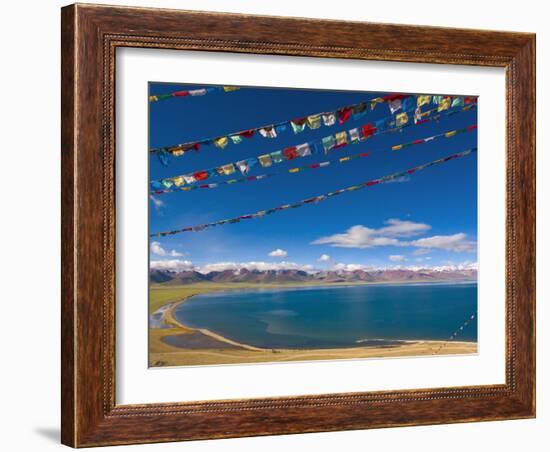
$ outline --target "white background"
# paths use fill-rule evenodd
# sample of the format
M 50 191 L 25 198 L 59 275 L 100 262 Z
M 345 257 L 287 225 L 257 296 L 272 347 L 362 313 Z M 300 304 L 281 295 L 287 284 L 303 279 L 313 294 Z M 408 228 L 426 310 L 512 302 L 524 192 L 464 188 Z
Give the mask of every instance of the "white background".
M 59 411 L 59 283 L 60 277 L 59 258 L 59 8 L 63 2 L 25 1 L 3 4 L 1 91 L 2 158 L 4 201 L 1 225 L 4 251 L 1 262 L 3 279 L 2 366 L 0 390 L 1 449 L 41 451 L 60 449 L 58 437 Z M 163 1 L 117 0 L 119 4 L 181 8 L 265 14 L 481 28 L 537 32 L 538 100 L 538 215 L 538 275 L 544 275 L 548 270 L 544 254 L 549 251 L 544 231 L 550 228 L 547 209 L 550 180 L 541 178 L 550 163 L 546 151 L 550 144 L 542 126 L 550 121 L 546 106 L 550 99 L 548 91 L 550 40 L 544 1 L 524 0 L 519 9 L 517 1 L 480 2 L 466 0 L 451 4 L 439 1 L 412 2 L 405 0 L 366 3 L 348 0 L 334 2 L 282 0 L 261 3 L 256 0 L 198 1 Z M 542 444 L 543 432 L 550 428 L 547 367 L 549 358 L 542 353 L 548 345 L 549 336 L 542 327 L 548 320 L 549 310 L 543 297 L 548 290 L 548 278 L 540 277 L 538 283 L 538 411 L 536 420 L 514 421 L 271 437 L 170 444 L 120 447 L 115 450 L 258 451 L 303 450 L 359 450 L 460 451 L 467 449 L 492 449 L 504 452 L 521 449 L 539 451 L 548 449 Z
M 505 88 L 504 71 L 498 68 L 354 61 L 258 55 L 224 55 L 202 52 L 160 51 L 156 49 L 120 49 L 117 54 L 117 132 L 117 307 L 117 402 L 121 404 L 206 400 L 435 387 L 498 384 L 505 383 L 505 327 L 504 257 L 505 196 Z M 185 81 L 198 83 L 336 89 L 411 92 L 422 92 L 479 95 L 479 200 L 479 310 L 479 354 L 465 356 L 423 357 L 270 364 L 147 369 L 147 279 L 145 275 L 148 263 L 147 218 L 149 200 L 145 192 L 148 166 L 147 139 L 147 82 L 152 81 Z M 185 69 L 190 67 L 194 68 L 190 75 Z

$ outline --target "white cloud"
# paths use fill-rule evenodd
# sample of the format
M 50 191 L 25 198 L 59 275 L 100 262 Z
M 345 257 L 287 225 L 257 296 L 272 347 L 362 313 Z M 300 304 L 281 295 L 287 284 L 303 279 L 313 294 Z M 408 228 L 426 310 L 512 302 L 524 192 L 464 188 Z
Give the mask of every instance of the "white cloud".
M 178 252 L 175 250 L 167 251 L 163 248 L 159 242 L 153 241 L 151 244 L 150 248 L 152 253 L 158 256 L 163 256 L 178 257 L 183 256 L 183 254 Z
M 476 250 L 476 242 L 465 239 L 467 234 L 461 233 L 450 235 L 439 235 L 415 240 L 409 243 L 410 245 L 424 249 L 440 249 L 448 251 L 461 252 L 472 252 Z
M 394 245 L 398 245 L 399 241 L 395 238 L 383 237 L 377 236 L 377 231 L 360 225 L 350 227 L 345 233 L 331 235 L 331 236 L 322 237 L 313 241 L 312 244 L 326 244 L 334 247 L 353 248 L 368 248 L 376 246 Z
M 371 270 L 374 268 L 365 265 L 359 264 L 350 264 L 338 263 L 334 265 L 333 265 L 331 269 L 331 270 L 338 271 L 347 271 L 351 272 L 359 270 Z
M 392 262 L 403 262 L 407 260 L 405 256 L 401 255 L 391 255 L 387 258 Z
M 281 249 L 277 249 L 272 251 L 268 254 L 270 257 L 282 257 L 284 258 L 288 256 L 288 255 L 287 251 Z
M 322 254 L 317 260 L 319 262 L 327 262 L 331 260 L 331 258 L 330 256 L 326 254 Z
M 251 262 L 246 262 L 242 263 L 234 262 L 223 262 L 207 264 L 196 268 L 198 271 L 205 274 L 214 271 L 219 271 L 232 270 L 236 271 L 241 269 L 245 269 L 250 271 L 255 270 L 261 271 L 276 270 L 299 270 L 308 272 L 313 270 L 313 266 L 308 264 L 299 264 L 291 262 L 287 262 L 283 261 L 278 263 L 266 262 L 257 262 L 253 261 Z
M 423 223 L 418 223 L 396 219 L 390 219 L 385 222 L 386 226 L 378 229 L 369 228 L 362 225 L 356 225 L 349 228 L 346 232 L 323 237 L 315 240 L 311 244 L 323 244 L 336 247 L 365 249 L 380 246 L 409 246 L 421 248 L 413 253 L 419 255 L 426 254 L 435 249 L 458 252 L 472 252 L 476 250 L 476 241 L 467 240 L 465 233 L 459 233 L 451 235 L 442 235 L 427 237 L 409 241 L 401 239 L 420 235 L 431 229 L 430 225 Z
M 166 205 L 165 202 L 159 199 L 152 195 L 150 195 L 150 198 L 153 203 L 153 204 L 156 209 L 160 209 Z
M 154 260 L 150 261 L 150 269 L 175 271 L 177 272 L 189 270 L 194 270 L 193 265 L 191 261 L 185 260 L 173 259 L 175 260 Z
M 397 219 L 389 219 L 384 223 L 388 225 L 375 231 L 380 235 L 392 237 L 409 237 L 421 234 L 431 229 L 430 225 L 423 223 L 417 223 L 406 220 L 405 221 Z

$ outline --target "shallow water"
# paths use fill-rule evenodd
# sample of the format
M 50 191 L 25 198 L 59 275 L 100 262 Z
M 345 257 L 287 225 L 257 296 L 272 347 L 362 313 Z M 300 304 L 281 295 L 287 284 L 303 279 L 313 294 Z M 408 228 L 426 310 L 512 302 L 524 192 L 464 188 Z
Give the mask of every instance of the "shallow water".
M 397 340 L 446 340 L 472 315 L 477 313 L 477 283 L 428 284 L 375 285 L 266 289 L 258 289 L 218 292 L 196 296 L 179 306 L 175 312 L 176 318 L 182 323 L 194 328 L 205 328 L 235 341 L 263 348 L 331 348 L 361 346 L 388 345 Z M 477 341 L 477 325 L 474 321 L 461 331 L 455 340 L 462 341 Z

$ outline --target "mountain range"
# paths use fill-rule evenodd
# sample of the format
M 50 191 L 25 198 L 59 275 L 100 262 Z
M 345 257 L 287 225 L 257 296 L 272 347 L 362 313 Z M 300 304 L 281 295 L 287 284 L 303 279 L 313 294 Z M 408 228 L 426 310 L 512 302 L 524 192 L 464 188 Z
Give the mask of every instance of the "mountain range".
M 342 270 L 332 270 L 312 272 L 291 269 L 285 270 L 252 270 L 244 268 L 202 273 L 195 270 L 178 271 L 155 269 L 150 270 L 150 280 L 151 284 L 174 285 L 183 285 L 201 283 L 247 283 L 270 284 L 309 283 L 383 282 L 419 282 L 442 281 L 477 281 L 477 270 L 473 268 L 463 268 L 451 267 L 447 268 L 389 269 L 357 270 L 350 271 Z

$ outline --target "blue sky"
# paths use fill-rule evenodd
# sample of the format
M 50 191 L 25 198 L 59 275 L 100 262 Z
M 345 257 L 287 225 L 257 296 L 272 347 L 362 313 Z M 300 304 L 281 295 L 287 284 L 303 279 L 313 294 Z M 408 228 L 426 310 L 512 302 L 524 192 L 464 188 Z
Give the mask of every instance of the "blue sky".
M 477 158 L 475 153 L 412 175 L 404 181 L 379 185 L 333 198 L 322 203 L 283 211 L 261 218 L 204 230 L 151 239 L 151 262 L 157 266 L 214 268 L 205 265 L 254 262 L 267 267 L 325 268 L 350 266 L 435 266 L 476 262 L 477 218 Z M 293 202 L 406 169 L 457 152 L 477 146 L 477 131 L 396 151 L 389 151 L 391 146 L 477 123 L 477 109 L 406 128 L 399 132 L 375 136 L 364 142 L 333 151 L 329 156 L 317 155 L 286 162 L 267 168 L 256 166 L 250 174 L 278 173 L 264 180 L 197 190 L 156 195 L 150 201 L 150 229 L 151 233 L 186 227 L 237 216 Z M 149 147 L 154 148 L 223 135 L 334 109 L 388 94 L 375 92 L 327 91 L 247 87 L 231 93 L 214 92 L 203 96 L 170 99 L 150 104 Z M 288 129 L 273 140 L 256 136 L 237 145 L 230 144 L 222 150 L 210 145 L 170 160 L 167 166 L 161 165 L 154 153 L 150 158 L 150 179 L 157 179 L 196 171 L 275 151 L 361 125 L 389 115 L 389 108 L 383 104 L 362 118 L 297 134 Z M 290 174 L 285 170 L 297 166 L 369 151 L 372 156 L 329 167 Z M 200 85 L 174 85 L 150 83 L 150 95 L 204 87 Z M 231 177 L 215 177 L 205 182 L 220 182 Z

